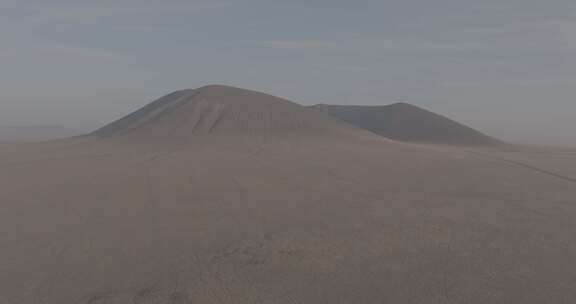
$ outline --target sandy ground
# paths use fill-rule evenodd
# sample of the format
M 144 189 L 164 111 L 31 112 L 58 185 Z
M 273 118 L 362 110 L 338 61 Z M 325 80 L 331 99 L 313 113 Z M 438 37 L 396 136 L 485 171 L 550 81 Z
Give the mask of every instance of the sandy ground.
M 576 297 L 576 182 L 531 168 L 536 167 L 573 178 L 576 167 L 573 154 L 520 151 L 491 152 L 435 147 L 425 147 L 382 141 L 349 144 L 298 142 L 240 146 L 224 149 L 205 144 L 150 148 L 118 145 L 86 139 L 39 144 L 0 146 L 0 303 L 22 304 L 219 303 L 572 303 Z M 510 162 L 531 162 L 529 167 Z
M 476 150 L 477 156 L 483 156 L 492 160 L 506 162 L 538 171 L 561 178 L 576 181 L 576 148 L 570 148 L 542 147 L 534 146 L 532 147 L 513 147 L 499 151 L 497 150 L 489 151 L 491 150 Z

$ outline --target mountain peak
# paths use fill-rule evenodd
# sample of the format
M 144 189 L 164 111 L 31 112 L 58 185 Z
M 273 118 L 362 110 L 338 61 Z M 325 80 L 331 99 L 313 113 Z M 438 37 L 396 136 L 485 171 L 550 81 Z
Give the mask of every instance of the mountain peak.
M 248 90 L 240 88 L 227 85 L 217 84 L 209 84 L 196 89 L 197 90 L 199 91 L 210 92 L 222 90 L 237 90 L 248 91 Z
M 405 102 L 397 102 L 386 106 L 384 107 L 397 108 L 410 108 L 415 109 L 413 108 L 423 109 L 415 105 Z

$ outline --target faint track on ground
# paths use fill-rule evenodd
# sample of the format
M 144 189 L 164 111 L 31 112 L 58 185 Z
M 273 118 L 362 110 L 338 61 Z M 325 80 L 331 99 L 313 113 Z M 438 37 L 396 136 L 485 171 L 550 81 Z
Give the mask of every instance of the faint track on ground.
M 576 178 L 568 176 L 549 170 L 534 166 L 526 163 L 505 158 L 503 158 L 479 152 L 471 151 L 468 150 L 467 152 L 472 155 L 485 159 L 488 159 L 505 163 L 524 168 L 533 171 L 547 175 L 555 178 L 573 183 L 576 183 Z

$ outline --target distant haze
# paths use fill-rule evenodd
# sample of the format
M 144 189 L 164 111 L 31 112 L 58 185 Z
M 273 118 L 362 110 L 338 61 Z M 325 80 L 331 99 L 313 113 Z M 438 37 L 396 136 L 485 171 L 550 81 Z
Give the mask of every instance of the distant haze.
M 486 133 L 497 136 L 502 139 L 511 142 L 522 144 L 556 145 L 565 146 L 576 146 L 576 113 L 572 112 L 564 113 L 554 113 L 546 112 L 538 113 L 517 111 L 519 112 L 487 113 L 445 113 L 451 117 L 464 122 L 473 127 L 481 130 Z
M 53 126 L 49 125 L 41 126 L 4 126 L 0 125 L 0 144 L 7 143 L 30 142 L 49 140 L 74 136 L 80 134 L 77 131 L 60 126 Z
M 576 146 L 576 3 L 572 0 L 389 0 L 324 0 L 302 1 L 226 0 L 128 0 L 79 1 L 63 0 L 41 1 L 0 0 L 0 126 L 58 125 L 82 131 L 95 129 L 172 91 L 217 83 L 232 85 L 273 94 L 308 105 L 318 104 L 384 105 L 402 101 L 411 103 L 448 116 L 496 137 L 512 142 Z

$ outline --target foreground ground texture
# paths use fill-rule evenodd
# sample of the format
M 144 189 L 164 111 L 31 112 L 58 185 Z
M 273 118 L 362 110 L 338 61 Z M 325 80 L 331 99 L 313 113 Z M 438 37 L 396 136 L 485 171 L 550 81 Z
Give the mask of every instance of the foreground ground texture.
M 0 247 L 0 302 L 16 304 L 200 303 L 570 303 L 576 298 L 576 217 L 575 153 L 492 152 L 415 146 L 385 140 L 350 144 L 291 142 L 217 148 L 202 144 L 165 148 L 136 147 L 79 139 L 44 144 L 5 146 L 0 148 Z M 558 173 L 565 179 L 509 161 L 528 163 L 537 159 L 531 166 Z
M 320 303 L 407 303 L 574 303 L 576 294 L 576 152 L 567 150 L 528 150 L 516 147 L 468 148 L 421 146 L 392 141 L 286 100 L 261 93 L 229 87 L 212 86 L 170 94 L 88 136 L 39 144 L 0 146 L 0 304 L 137 304 Z

